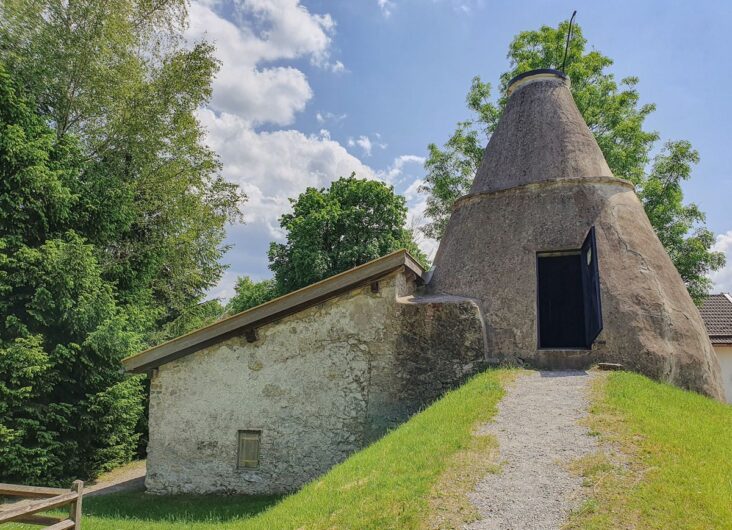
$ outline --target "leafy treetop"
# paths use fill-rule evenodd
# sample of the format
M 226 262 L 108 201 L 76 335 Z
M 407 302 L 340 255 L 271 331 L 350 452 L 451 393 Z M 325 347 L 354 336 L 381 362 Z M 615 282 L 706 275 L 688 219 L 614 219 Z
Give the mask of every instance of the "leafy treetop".
M 395 193 L 392 187 L 377 181 L 357 178 L 353 173 L 350 177 L 337 179 L 326 189 L 309 188 L 295 200 L 291 200 L 293 211 L 281 217 L 280 224 L 287 234 L 285 243 L 272 243 L 269 252 L 270 268 L 273 272 L 278 292 L 282 294 L 295 290 L 403 248 L 407 250 L 422 263 L 426 263 L 426 257 L 419 249 L 412 236 L 412 232 L 405 227 L 407 208 L 403 197 Z

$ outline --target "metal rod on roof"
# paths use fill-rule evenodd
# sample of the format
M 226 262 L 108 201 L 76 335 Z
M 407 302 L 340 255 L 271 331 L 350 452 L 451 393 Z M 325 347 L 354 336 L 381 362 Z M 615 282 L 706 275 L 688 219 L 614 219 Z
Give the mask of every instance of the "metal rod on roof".
M 570 41 L 572 36 L 573 22 L 577 12 L 575 9 L 570 19 L 566 43 L 564 56 L 561 71 L 564 72 L 568 53 L 568 49 Z

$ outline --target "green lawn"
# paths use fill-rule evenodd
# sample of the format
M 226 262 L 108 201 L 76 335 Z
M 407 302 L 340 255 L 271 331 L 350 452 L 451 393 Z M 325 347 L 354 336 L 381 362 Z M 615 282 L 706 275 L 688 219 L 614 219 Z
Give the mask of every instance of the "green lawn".
M 84 529 L 93 530 L 221 529 L 417 529 L 435 525 L 440 528 L 457 528 L 473 516 L 464 495 L 484 473 L 495 470 L 491 463 L 494 440 L 474 435 L 474 427 L 490 419 L 503 393 L 503 384 L 517 372 L 499 370 L 482 373 L 371 446 L 363 450 L 295 494 L 287 497 L 201 497 L 187 496 L 159 497 L 138 493 L 122 493 L 85 500 Z M 575 469 L 583 475 L 593 495 L 569 521 L 568 528 L 595 529 L 732 529 L 732 407 L 630 373 L 615 373 L 598 380 L 588 421 L 592 430 L 616 449 L 608 455 L 603 452 L 578 462 Z M 13 528 L 38 528 L 17 525 Z
M 487 448 L 486 440 L 476 441 L 473 428 L 495 415 L 495 406 L 503 394 L 502 384 L 515 372 L 504 370 L 491 370 L 477 376 L 380 440 L 333 469 L 322 478 L 311 483 L 297 493 L 285 498 L 219 497 L 158 497 L 137 493 L 116 494 L 88 499 L 84 505 L 84 529 L 89 530 L 137 530 L 174 528 L 199 530 L 211 528 L 254 529 L 412 529 L 424 527 L 435 507 L 435 486 L 448 469 L 454 474 L 456 466 L 467 465 L 471 462 L 470 451 Z
M 613 373 L 596 390 L 590 421 L 591 428 L 602 438 L 615 444 L 619 454 L 609 457 L 599 456 L 586 460 L 580 468 L 589 484 L 593 486 L 594 496 L 572 520 L 570 528 L 597 529 L 629 528 L 648 529 L 732 529 L 732 406 L 728 405 L 629 373 Z

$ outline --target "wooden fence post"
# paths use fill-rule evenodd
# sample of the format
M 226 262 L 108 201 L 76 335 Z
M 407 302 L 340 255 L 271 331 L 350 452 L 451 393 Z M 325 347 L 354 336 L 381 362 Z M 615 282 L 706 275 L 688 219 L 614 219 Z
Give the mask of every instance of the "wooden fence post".
M 71 491 L 78 493 L 78 498 L 74 502 L 70 504 L 70 508 L 69 519 L 74 522 L 73 530 L 81 530 L 82 506 L 82 498 L 84 485 L 84 481 L 79 480 L 72 482 Z

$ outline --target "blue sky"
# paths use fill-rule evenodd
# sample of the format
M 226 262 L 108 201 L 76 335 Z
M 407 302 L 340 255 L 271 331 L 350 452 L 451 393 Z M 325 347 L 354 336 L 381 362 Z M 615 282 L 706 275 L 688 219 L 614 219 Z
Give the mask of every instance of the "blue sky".
M 287 209 L 287 198 L 303 191 L 308 186 L 327 186 L 330 181 L 355 170 L 360 176 L 385 180 L 407 196 L 412 224 L 419 225 L 424 198 L 415 191 L 423 174 L 422 163 L 429 142 L 444 143 L 457 122 L 469 116 L 463 99 L 474 74 L 493 84 L 507 67 L 506 50 L 513 36 L 520 31 L 558 23 L 575 9 L 588 44 L 616 61 L 611 70 L 619 77 L 638 75 L 642 102 L 655 102 L 658 110 L 647 120 L 647 128 L 660 131 L 662 139 L 688 139 L 700 153 L 701 161 L 685 189 L 688 200 L 697 202 L 707 214 L 709 227 L 718 235 L 717 246 L 732 261 L 732 173 L 729 156 L 732 133 L 732 75 L 728 66 L 731 52 L 732 2 L 578 2 L 526 0 L 519 3 L 479 0 L 201 0 L 191 5 L 190 41 L 203 38 L 214 41 L 222 67 L 215 82 L 212 102 L 199 113 L 211 145 L 221 154 L 225 177 L 241 185 L 250 198 L 245 206 L 246 224 L 229 227 L 227 240 L 232 247 L 225 260 L 231 267 L 211 296 L 229 298 L 236 276 L 247 274 L 258 280 L 269 276 L 266 254 L 269 241 L 282 238 L 276 218 Z M 732 265 L 714 276 L 717 290 L 732 291 Z M 434 252 L 434 242 L 423 240 L 425 251 Z

